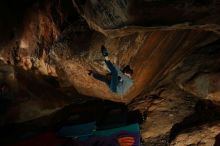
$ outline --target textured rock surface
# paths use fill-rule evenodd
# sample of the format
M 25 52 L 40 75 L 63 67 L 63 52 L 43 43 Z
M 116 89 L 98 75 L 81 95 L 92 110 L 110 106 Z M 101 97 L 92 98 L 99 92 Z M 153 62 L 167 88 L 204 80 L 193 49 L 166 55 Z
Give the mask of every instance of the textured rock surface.
M 60 109 L 72 103 L 83 102 L 94 97 L 127 103 L 131 109 L 137 109 L 147 113 L 147 119 L 142 126 L 142 136 L 145 144 L 161 146 L 168 145 L 211 145 L 215 143 L 215 138 L 219 133 L 220 112 L 219 108 L 220 94 L 219 65 L 220 61 L 219 20 L 218 14 L 220 4 L 218 0 L 208 1 L 161 1 L 131 1 L 121 0 L 101 2 L 96 0 L 72 1 L 62 1 L 58 0 L 48 1 L 29 1 L 23 0 L 19 2 L 12 1 L 23 10 L 17 14 L 10 11 L 20 9 L 8 3 L 1 5 L 0 20 L 4 20 L 0 24 L 0 77 L 1 83 L 7 83 L 10 93 L 7 99 L 1 99 L 1 126 L 11 123 L 20 123 L 36 119 L 44 116 L 51 115 Z M 109 50 L 111 60 L 121 68 L 129 64 L 134 72 L 133 78 L 134 84 L 129 92 L 121 98 L 111 92 L 105 84 L 88 75 L 89 69 L 104 74 L 108 72 L 100 52 L 100 45 L 105 45 Z M 206 132 L 210 130 L 210 135 Z
M 50 114 L 64 106 L 70 104 L 68 103 L 72 101 L 61 91 L 56 89 L 57 88 L 46 81 L 50 79 L 46 76 L 39 75 L 39 74 L 32 71 L 25 71 L 19 68 L 13 68 L 13 66 L 5 65 L 0 65 L 1 74 L 4 69 L 11 72 L 0 82 L 6 82 L 9 87 L 9 91 L 1 93 L 3 96 L 1 106 L 4 106 L 5 102 L 8 101 L 9 106 L 5 115 L 1 115 L 1 123 L 4 124 L 5 122 L 10 123 L 17 122 L 21 122 L 38 118 L 42 116 Z M 78 93 L 75 93 L 76 98 L 77 97 Z
M 68 74 L 68 79 L 64 79 L 65 81 L 70 83 L 68 84 L 73 84 L 76 89 L 82 94 L 108 99 L 112 99 L 118 101 L 127 101 L 133 98 L 139 94 L 147 86 L 149 87 L 155 83 L 164 72 L 170 68 L 188 53 L 190 52 L 191 46 L 197 47 L 202 46 L 205 42 L 207 43 L 217 39 L 215 35 L 205 33 L 198 31 L 192 31 L 188 30 L 190 31 L 165 32 L 143 33 L 139 34 L 139 33 L 119 38 L 112 39 L 106 38 L 100 34 L 94 33 L 90 39 L 90 42 L 84 42 L 91 45 L 87 48 L 83 48 L 87 51 L 83 52 L 79 52 L 79 56 L 76 56 L 76 52 L 71 51 L 71 46 L 62 42 L 59 42 L 53 46 L 50 54 L 52 60 L 56 57 L 54 66 L 60 63 L 65 62 L 66 66 L 62 66 L 57 70 L 61 70 L 67 74 Z M 92 77 L 88 76 L 88 70 L 95 70 L 103 72 L 105 71 L 103 65 L 102 59 L 100 51 L 100 47 L 103 43 L 108 48 L 109 48 L 111 60 L 115 61 L 120 67 L 122 67 L 128 64 L 131 66 L 134 71 L 133 80 L 134 78 L 135 83 L 129 93 L 123 97 L 119 97 L 111 93 L 106 85 L 95 80 Z M 62 53 L 58 47 L 62 46 Z M 162 39 L 159 43 L 155 40 Z M 204 40 L 205 41 L 199 42 L 197 40 Z M 180 38 L 180 40 L 175 40 L 175 38 Z M 193 39 L 192 43 L 187 43 Z M 210 38 L 208 40 L 206 35 Z M 85 85 L 85 79 L 87 82 Z M 199 37 L 194 37 L 197 35 Z M 181 47 L 177 46 L 181 45 Z
M 219 47 L 218 45 L 219 41 L 198 49 L 184 59 L 185 60 L 173 68 L 173 70 L 167 73 L 166 77 L 157 84 L 154 89 L 147 93 L 145 91 L 139 98 L 134 100 L 131 106 L 136 109 L 140 109 L 143 111 L 148 111 L 148 117 L 146 121 L 142 126 L 142 135 L 145 139 L 146 145 L 168 145 L 172 140 L 176 141 L 171 144 L 174 145 L 191 145 L 189 144 L 199 145 L 199 142 L 206 143 L 202 145 L 213 145 L 215 142 L 215 136 L 219 134 L 218 125 L 220 118 L 219 96 L 217 94 L 220 89 L 218 82 L 219 65 L 217 65 L 219 60 Z M 199 130 L 201 125 L 203 135 L 208 134 L 207 130 L 207 125 L 203 125 L 206 123 L 213 123 L 213 121 L 218 124 L 213 128 L 213 132 L 208 137 L 204 136 L 201 141 L 201 136 L 198 131 L 194 133 L 195 129 Z M 187 129 L 189 132 L 182 134 L 185 139 L 188 135 L 189 140 L 174 140 L 175 136 Z M 180 134 L 180 139 L 182 138 Z
M 34 68 L 40 71 L 42 74 L 47 75 L 57 76 L 62 87 L 73 86 L 82 94 L 107 99 L 126 102 L 138 95 L 146 86 L 150 87 L 161 78 L 158 78 L 161 76 L 192 50 L 218 39 L 218 36 L 210 32 L 196 30 L 160 31 L 140 33 L 136 32 L 127 36 L 114 38 L 107 38 L 100 34 L 85 28 L 84 27 L 83 31 L 76 29 L 72 26 L 59 35 L 52 22 L 45 21 L 42 26 L 40 21 L 31 20 L 27 23 L 33 27 L 27 28 L 25 32 L 29 33 L 33 32 L 32 35 L 28 36 L 22 36 L 19 41 L 19 46 L 10 50 L 8 49 L 3 49 L 1 54 L 8 54 L 1 57 L 7 62 L 15 62 L 24 69 L 26 70 Z M 135 84 L 130 91 L 125 97 L 118 97 L 110 92 L 106 85 L 95 80 L 92 77 L 88 76 L 88 69 L 96 70 L 101 72 L 105 72 L 100 51 L 100 46 L 104 44 L 108 48 L 111 53 L 109 57 L 121 67 L 129 64 L 134 71 L 134 77 Z M 46 30 L 47 25 L 52 26 L 51 31 Z M 47 17 L 37 13 L 32 18 L 36 15 L 40 18 L 43 17 Z M 13 51 L 18 51 L 18 56 L 14 56 Z M 38 28 L 43 31 L 35 32 L 32 31 Z M 61 36 L 57 40 L 55 39 L 58 35 Z M 47 40 L 47 36 L 55 36 L 48 38 L 50 41 Z M 48 45 L 55 41 L 52 46 L 48 46 Z M 85 85 L 85 79 L 87 82 Z
M 140 0 L 121 0 L 109 1 L 87 0 L 81 1 L 73 0 L 74 5 L 77 9 L 80 14 L 85 18 L 90 26 L 95 29 L 102 32 L 107 35 L 116 33 L 110 29 L 124 28 L 126 26 L 132 26 L 126 30 L 133 31 L 134 26 L 146 26 L 148 30 L 179 29 L 201 28 L 207 30 L 211 30 L 219 34 L 219 23 L 220 21 L 218 17 L 219 15 L 219 0 L 205 0 L 201 1 L 195 0 L 177 0 L 179 1 L 171 0 L 167 1 L 163 0 L 146 0 L 148 1 Z
M 188 132 L 178 135 L 178 137 L 170 144 L 173 146 L 184 146 L 189 145 L 206 146 L 214 146 L 216 141 L 215 137 L 219 134 L 220 128 L 219 122 L 218 124 L 206 125 L 199 127 L 197 128 L 199 129 L 193 129 L 189 130 L 192 132 Z

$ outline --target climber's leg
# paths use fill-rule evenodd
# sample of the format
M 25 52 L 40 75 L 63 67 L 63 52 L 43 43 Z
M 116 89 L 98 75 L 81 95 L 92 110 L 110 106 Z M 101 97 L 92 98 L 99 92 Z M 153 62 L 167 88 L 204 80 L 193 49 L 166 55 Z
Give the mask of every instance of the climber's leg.
M 109 54 L 107 49 L 103 46 L 101 48 L 102 55 L 105 57 L 105 62 L 111 73 L 111 81 L 109 86 L 110 88 L 113 92 L 116 92 L 118 81 L 118 73 L 116 69 L 112 63 L 110 61 L 108 57 L 108 53 Z
M 114 92 L 116 92 L 118 81 L 118 73 L 116 69 L 112 63 L 111 64 L 110 60 L 105 60 L 105 62 L 110 71 L 112 76 L 111 75 L 111 80 L 110 85 L 109 85 L 111 90 Z

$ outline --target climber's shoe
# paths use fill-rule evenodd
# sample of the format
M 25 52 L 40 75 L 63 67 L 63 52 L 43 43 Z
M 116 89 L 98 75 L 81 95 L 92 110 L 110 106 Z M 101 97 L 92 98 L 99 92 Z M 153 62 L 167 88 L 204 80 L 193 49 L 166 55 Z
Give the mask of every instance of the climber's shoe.
M 102 54 L 104 57 L 108 56 L 108 50 L 103 46 L 102 45 L 101 50 Z

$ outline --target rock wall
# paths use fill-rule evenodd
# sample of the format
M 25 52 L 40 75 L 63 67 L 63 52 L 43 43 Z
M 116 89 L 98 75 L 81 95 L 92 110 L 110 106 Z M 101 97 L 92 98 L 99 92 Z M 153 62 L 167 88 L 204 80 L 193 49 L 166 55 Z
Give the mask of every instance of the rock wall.
M 189 55 L 171 71 L 156 85 L 154 89 L 149 92 L 144 92 L 130 103 L 131 109 L 139 109 L 147 113 L 148 116 L 146 121 L 142 126 L 142 135 L 145 139 L 144 140 L 146 145 L 186 145 L 214 145 L 215 141 L 215 137 L 219 134 L 219 127 L 220 113 L 218 92 L 220 88 L 218 78 L 219 68 L 218 64 L 219 48 L 219 40 L 209 45 L 197 49 Z
M 112 33 L 115 34 L 114 29 L 124 28 L 124 29 L 132 31 L 133 28 L 137 28 L 133 26 L 141 26 L 146 27 L 149 31 L 156 30 L 162 30 L 166 29 L 170 30 L 183 29 L 197 29 L 210 30 L 219 34 L 219 22 L 220 22 L 218 17 L 219 13 L 219 0 L 205 0 L 201 1 L 195 0 L 177 0 L 179 1 L 171 0 L 167 1 L 163 0 L 149 0 L 145 1 L 141 0 L 112 0 L 108 1 L 88 0 L 81 1 L 73 0 L 74 5 L 78 11 L 86 20 L 89 25 L 96 30 L 101 32 L 112 37 Z

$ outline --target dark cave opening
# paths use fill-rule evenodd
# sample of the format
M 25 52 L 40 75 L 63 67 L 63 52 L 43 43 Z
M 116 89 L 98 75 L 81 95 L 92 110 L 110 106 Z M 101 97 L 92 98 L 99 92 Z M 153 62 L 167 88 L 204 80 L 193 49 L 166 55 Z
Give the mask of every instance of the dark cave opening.
M 214 146 L 219 146 L 220 144 L 220 134 L 219 134 L 215 137 L 216 141 Z
M 3 45 L 1 44 L 5 45 L 6 44 L 13 39 L 18 35 L 20 35 L 22 26 L 23 25 L 23 21 L 26 12 L 29 6 L 30 8 L 32 4 L 32 1 L 24 0 L 19 1 L 13 0 L 9 0 L 11 1 L 5 1 L 1 2 L 0 7 L 0 17 L 1 21 L 0 26 L 0 33 L 5 35 L 0 35 L 0 44 Z
M 81 16 L 78 14 L 74 8 L 71 0 L 67 0 L 63 1 L 59 0 L 49 1 L 39 0 L 35 1 L 31 0 L 23 0 L 19 1 L 13 0 L 9 0 L 11 1 L 5 1 L 1 2 L 0 9 L 0 17 L 1 21 L 0 26 L 0 33 L 5 35 L 0 35 L 0 43 L 1 45 L 5 45 L 10 42 L 12 41 L 16 41 L 22 34 L 28 26 L 29 25 L 27 21 L 29 16 L 32 12 L 30 11 L 32 10 L 36 11 L 33 13 L 38 13 L 41 11 L 46 14 L 48 18 L 54 19 L 50 21 L 54 21 L 58 28 L 62 31 L 68 26 L 73 23 L 77 21 L 82 20 Z

